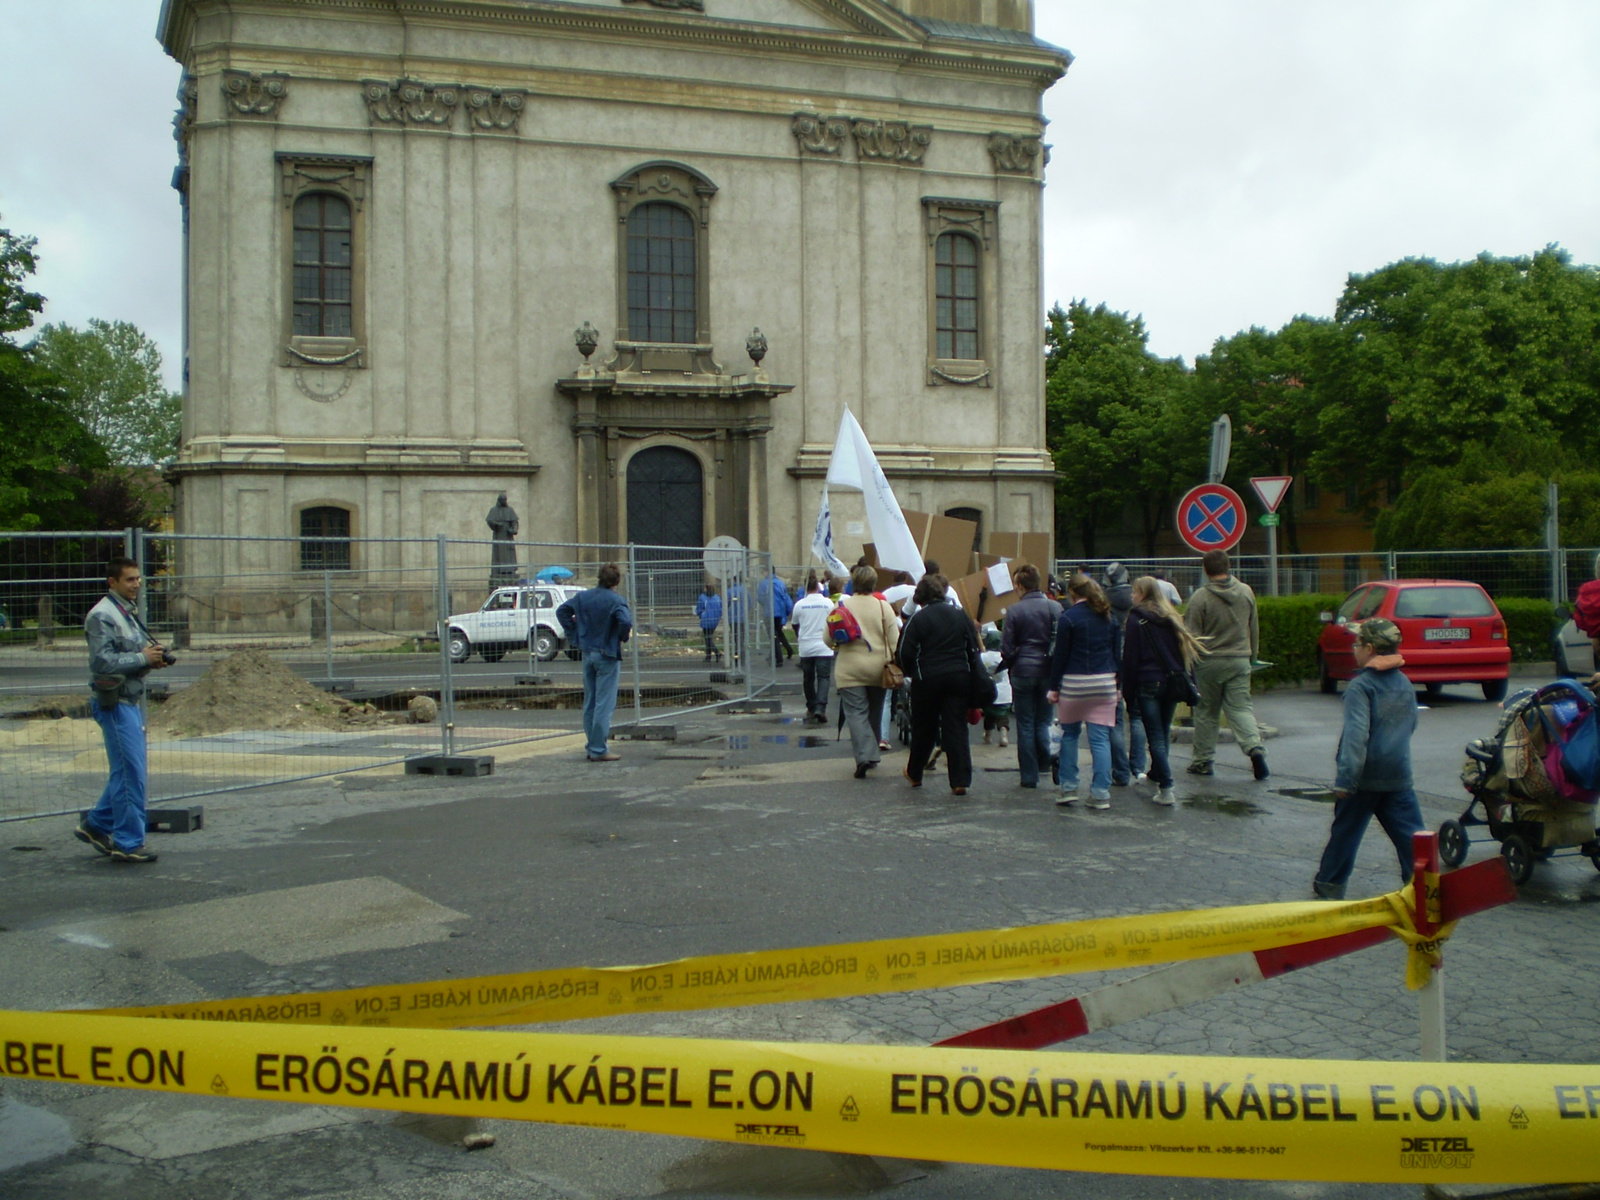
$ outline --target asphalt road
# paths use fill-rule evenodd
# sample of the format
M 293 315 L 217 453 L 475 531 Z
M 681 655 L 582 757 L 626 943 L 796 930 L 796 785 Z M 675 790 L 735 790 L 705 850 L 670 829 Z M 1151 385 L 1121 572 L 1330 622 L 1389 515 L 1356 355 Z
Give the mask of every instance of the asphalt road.
M 898 776 L 898 752 L 868 781 L 852 780 L 846 743 L 808 736 L 791 719 L 696 714 L 675 744 L 621 744 L 622 762 L 593 767 L 574 750 L 520 760 L 484 779 L 361 778 L 215 797 L 202 833 L 162 837 L 158 865 L 122 869 L 85 851 L 60 819 L 0 825 L 0 1006 L 22 1008 L 128 1004 L 452 977 L 531 968 L 654 961 L 688 954 L 813 944 L 1137 912 L 1306 898 L 1330 806 L 1294 793 L 1326 782 L 1337 732 L 1338 700 L 1303 691 L 1262 697 L 1257 712 L 1282 733 L 1268 745 L 1275 776 L 1257 784 L 1238 751 L 1222 746 L 1215 779 L 1179 776 L 1180 807 L 1160 810 L 1137 788 L 1116 790 L 1110 812 L 1056 809 L 1049 793 L 1018 789 L 1012 752 L 979 746 L 973 793 L 957 799 L 935 778 L 914 792 Z M 368 1200 L 413 1197 L 851 1196 L 891 1190 L 914 1200 L 966 1197 L 1414 1197 L 1418 1188 L 1219 1182 L 1081 1175 L 875 1159 L 568 1128 L 484 1121 L 498 1144 L 471 1155 L 459 1148 L 461 1122 L 9 1081 L 0 1112 L 0 1192 L 10 1200 L 329 1197 Z M 1594 1061 L 1600 1045 L 1600 946 L 1590 928 L 1600 875 L 1581 857 L 1546 862 L 1516 904 L 1468 920 L 1447 948 L 1451 1057 L 1504 1062 Z M 1403 988 L 1399 947 L 1388 945 L 1226 996 L 1078 1039 L 1073 1050 L 1413 1060 L 1419 1052 L 1416 1002 Z M 703 1013 L 637 1015 L 563 1029 L 828 1042 L 921 1044 L 1096 987 L 1097 976 Z M 1418 781 L 1431 824 L 1460 810 L 1460 746 L 1493 730 L 1496 708 L 1454 687 L 1424 714 L 1415 745 Z M 1375 831 L 1364 846 L 1351 894 L 1378 894 L 1396 885 L 1394 852 Z

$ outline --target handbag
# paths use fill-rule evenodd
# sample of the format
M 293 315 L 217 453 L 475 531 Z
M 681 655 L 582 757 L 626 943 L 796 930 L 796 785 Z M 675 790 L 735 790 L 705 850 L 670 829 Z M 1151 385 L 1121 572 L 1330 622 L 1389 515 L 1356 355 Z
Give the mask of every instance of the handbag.
M 1186 703 L 1193 707 L 1198 703 L 1199 693 L 1197 684 L 1191 672 L 1181 668 L 1173 662 L 1165 644 L 1160 638 L 1152 635 L 1152 640 L 1167 672 L 1163 687 L 1164 700 Z M 1140 625 L 1147 626 L 1151 623 L 1140 617 Z
M 881 675 L 880 686 L 887 690 L 897 690 L 901 688 L 905 679 L 903 670 L 893 661 L 885 662 Z

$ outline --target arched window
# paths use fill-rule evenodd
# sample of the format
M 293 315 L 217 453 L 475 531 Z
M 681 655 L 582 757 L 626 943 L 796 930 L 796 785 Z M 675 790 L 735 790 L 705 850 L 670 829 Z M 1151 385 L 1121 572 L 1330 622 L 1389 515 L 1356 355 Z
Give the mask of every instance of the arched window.
M 318 506 L 302 509 L 300 513 L 300 569 L 306 571 L 351 570 L 350 511 L 336 506 Z
M 294 202 L 293 329 L 294 336 L 325 337 L 352 337 L 352 223 L 350 203 L 343 197 L 323 192 L 309 192 Z
M 937 357 L 941 359 L 979 360 L 979 247 L 974 239 L 962 233 L 945 233 L 938 236 L 935 251 L 935 272 Z
M 636 206 L 627 214 L 627 267 L 628 335 L 630 340 L 669 343 L 695 343 L 697 325 L 697 286 L 696 228 L 692 215 L 674 203 L 652 202 Z

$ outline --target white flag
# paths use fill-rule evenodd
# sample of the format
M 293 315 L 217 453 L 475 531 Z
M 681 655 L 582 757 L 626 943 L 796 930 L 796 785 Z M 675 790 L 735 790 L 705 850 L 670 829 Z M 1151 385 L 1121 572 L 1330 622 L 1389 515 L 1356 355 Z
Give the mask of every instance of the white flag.
M 812 553 L 824 566 L 836 576 L 844 576 L 848 574 L 848 569 L 837 557 L 834 551 L 830 503 L 827 487 L 825 483 L 822 489 L 820 503 L 813 534 Z
M 827 484 L 861 491 L 879 564 L 887 569 L 907 572 L 919 580 L 924 571 L 922 556 L 885 475 L 863 431 L 851 412 L 845 408 L 826 479 Z

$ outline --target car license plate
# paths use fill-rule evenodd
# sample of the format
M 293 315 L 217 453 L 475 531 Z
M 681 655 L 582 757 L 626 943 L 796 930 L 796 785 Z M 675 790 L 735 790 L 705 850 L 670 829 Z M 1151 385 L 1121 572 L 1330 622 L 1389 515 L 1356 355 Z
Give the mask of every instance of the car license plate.
M 1466 627 L 1450 627 L 1448 628 L 1429 628 L 1424 630 L 1424 641 L 1448 641 L 1471 640 L 1471 629 Z

